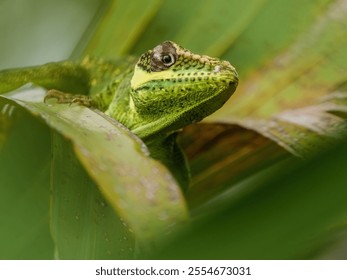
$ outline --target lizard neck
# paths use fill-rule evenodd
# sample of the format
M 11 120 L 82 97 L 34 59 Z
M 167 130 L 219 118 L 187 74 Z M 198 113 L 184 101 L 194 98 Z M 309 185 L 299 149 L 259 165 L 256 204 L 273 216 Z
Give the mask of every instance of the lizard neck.
M 158 136 L 154 136 L 144 141 L 150 152 L 151 157 L 163 163 L 171 172 L 176 180 L 184 191 L 188 190 L 190 178 L 190 174 L 187 160 L 183 151 L 177 143 L 176 139 L 177 137 L 177 133 L 172 133 L 163 137 L 159 135 Z
M 113 99 L 109 102 L 108 107 L 105 112 L 106 114 L 115 119 L 131 130 L 142 120 L 139 115 L 136 111 L 130 95 L 130 82 L 133 75 L 133 66 L 119 79 L 120 83 L 114 88 L 112 88 L 112 93 Z

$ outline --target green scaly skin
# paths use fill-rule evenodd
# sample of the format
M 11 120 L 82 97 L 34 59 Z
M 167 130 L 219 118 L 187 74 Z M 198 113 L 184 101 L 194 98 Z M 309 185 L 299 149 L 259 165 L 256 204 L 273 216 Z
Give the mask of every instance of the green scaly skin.
M 228 62 L 202 55 L 195 54 L 171 41 L 166 41 L 143 54 L 137 61 L 131 58 L 115 61 L 87 58 L 79 62 L 66 62 L 51 63 L 40 66 L 0 71 L 0 93 L 8 92 L 30 82 L 49 89 L 55 89 L 48 92 L 46 98 L 57 98 L 59 103 L 67 103 L 74 102 L 101 110 L 127 127 L 144 141 L 150 150 L 152 157 L 159 160 L 169 168 L 182 188 L 186 189 L 189 183 L 189 174 L 185 157 L 182 151 L 176 142 L 177 131 L 187 125 L 199 121 L 217 110 L 226 102 L 236 89 L 238 82 L 238 77 L 235 68 Z M 72 95 L 77 93 L 85 95 Z

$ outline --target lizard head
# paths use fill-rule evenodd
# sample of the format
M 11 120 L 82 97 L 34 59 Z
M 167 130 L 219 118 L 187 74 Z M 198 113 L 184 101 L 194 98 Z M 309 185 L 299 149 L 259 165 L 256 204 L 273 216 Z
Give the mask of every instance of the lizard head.
M 197 55 L 171 41 L 166 41 L 143 54 L 135 66 L 134 72 L 131 82 L 131 106 L 144 121 L 137 127 L 132 130 L 141 137 L 146 137 L 150 134 L 159 133 L 169 133 L 185 126 L 191 123 L 199 121 L 212 113 L 218 109 L 226 102 L 236 89 L 238 82 L 238 76 L 236 70 L 229 62 L 203 55 Z M 154 128 L 157 130 L 153 133 Z

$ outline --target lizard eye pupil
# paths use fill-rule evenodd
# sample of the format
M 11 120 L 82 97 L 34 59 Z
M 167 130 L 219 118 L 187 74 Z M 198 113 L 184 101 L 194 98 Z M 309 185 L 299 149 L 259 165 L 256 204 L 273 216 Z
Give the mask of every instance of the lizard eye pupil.
M 164 64 L 164 65 L 169 66 L 170 66 L 175 63 L 175 60 L 173 55 L 171 54 L 165 54 L 167 55 L 163 55 L 161 59 Z

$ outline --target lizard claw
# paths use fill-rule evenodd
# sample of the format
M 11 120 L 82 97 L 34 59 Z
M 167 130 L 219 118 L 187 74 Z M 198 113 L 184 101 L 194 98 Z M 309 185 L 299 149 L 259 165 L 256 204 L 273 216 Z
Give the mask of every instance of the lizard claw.
M 58 104 L 68 104 L 73 105 L 71 104 L 76 104 L 88 107 L 92 107 L 92 101 L 90 97 L 83 95 L 78 95 L 74 94 L 66 93 L 53 89 L 52 89 L 47 92 L 47 93 L 43 100 L 47 105 L 47 101 L 54 98 Z
M 57 103 L 65 103 L 63 102 L 65 93 L 61 92 L 57 90 L 51 89 L 53 90 L 49 90 L 44 98 L 43 102 L 47 104 L 47 101 L 50 99 L 54 99 L 52 98 L 56 99 Z

